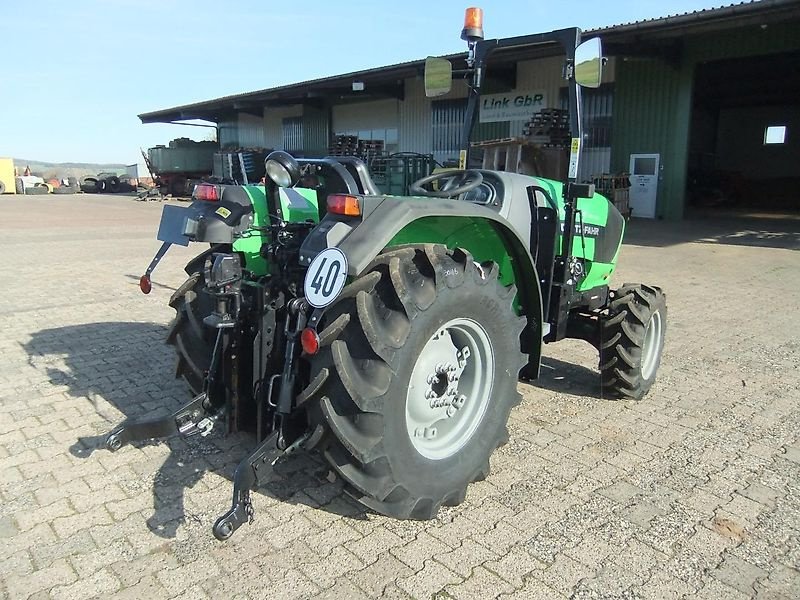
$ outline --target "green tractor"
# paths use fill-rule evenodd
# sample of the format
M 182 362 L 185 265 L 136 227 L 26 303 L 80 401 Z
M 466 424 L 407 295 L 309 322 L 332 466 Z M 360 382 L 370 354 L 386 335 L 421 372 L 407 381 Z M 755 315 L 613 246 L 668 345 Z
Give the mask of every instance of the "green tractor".
M 320 453 L 344 482 L 346 491 L 370 509 L 396 518 L 431 519 L 442 506 L 462 503 L 469 483 L 487 477 L 491 452 L 507 440 L 507 419 L 519 400 L 518 379 L 538 377 L 542 344 L 569 338 L 585 339 L 599 351 L 602 387 L 609 396 L 640 400 L 654 383 L 667 327 L 665 296 L 656 286 L 629 283 L 613 291 L 609 287 L 623 236 L 624 219 L 608 200 L 576 180 L 582 139 L 580 113 L 581 86 L 599 86 L 603 61 L 599 39 L 584 41 L 578 28 L 502 40 L 485 40 L 475 9 L 470 9 L 462 36 L 468 43 L 469 96 L 461 162 L 467 166 L 470 135 L 476 120 L 487 57 L 495 49 L 558 41 L 565 50 L 572 139 L 568 181 L 562 182 L 498 171 L 466 169 L 436 173 L 414 183 L 412 197 L 390 197 L 377 191 L 362 161 L 350 158 L 300 159 L 275 151 L 266 159 L 267 184 L 244 186 L 197 185 L 190 207 L 165 206 L 158 237 L 164 243 L 139 283 L 147 294 L 152 271 L 171 244 L 205 243 L 211 246 L 185 266 L 189 277 L 169 301 L 177 313 L 167 336 L 178 356 L 177 375 L 185 378 L 195 398 L 169 417 L 124 422 L 106 437 L 105 446 L 114 452 L 130 441 L 169 436 L 244 431 L 254 432 L 258 446 L 235 471 L 232 507 L 214 524 L 214 535 L 223 541 L 254 515 L 250 493 L 281 456 L 300 450 Z M 453 70 L 440 59 L 428 59 L 425 88 L 432 96 L 449 89 Z

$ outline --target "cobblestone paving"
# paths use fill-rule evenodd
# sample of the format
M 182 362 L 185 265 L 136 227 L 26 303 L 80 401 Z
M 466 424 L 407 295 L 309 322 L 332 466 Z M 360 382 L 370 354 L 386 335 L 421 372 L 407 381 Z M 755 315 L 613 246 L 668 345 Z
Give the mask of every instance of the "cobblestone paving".
M 15 598 L 307 598 L 721 598 L 800 598 L 800 378 L 799 221 L 692 221 L 678 224 L 634 223 L 616 280 L 658 283 L 667 291 L 670 310 L 668 340 L 657 385 L 643 402 L 614 402 L 600 398 L 593 351 L 572 340 L 549 348 L 539 386 L 522 386 L 524 401 L 511 415 L 511 441 L 493 456 L 491 476 L 469 488 L 466 502 L 429 522 L 403 522 L 368 513 L 343 495 L 322 462 L 301 456 L 282 463 L 276 479 L 255 495 L 256 521 L 224 545 L 212 539 L 210 524 L 229 504 L 233 469 L 253 441 L 246 437 L 174 440 L 167 444 L 130 446 L 114 454 L 94 449 L 97 437 L 125 417 L 175 408 L 188 399 L 181 384 L 172 379 L 173 357 L 162 341 L 172 312 L 165 304 L 192 249 L 176 249 L 157 271 L 157 284 L 149 298 L 138 293 L 137 278 L 159 244 L 153 239 L 161 207 L 118 197 L 4 198 L 0 344 L 0 597 Z

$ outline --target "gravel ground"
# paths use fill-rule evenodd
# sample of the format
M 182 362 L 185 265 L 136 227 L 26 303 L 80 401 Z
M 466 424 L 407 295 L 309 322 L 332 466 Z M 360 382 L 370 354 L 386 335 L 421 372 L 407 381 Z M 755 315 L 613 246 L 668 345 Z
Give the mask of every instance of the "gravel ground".
M 524 402 L 511 413 L 511 441 L 493 456 L 491 476 L 469 488 L 466 502 L 427 522 L 400 522 L 368 512 L 347 498 L 319 460 L 300 455 L 279 466 L 277 478 L 255 495 L 256 521 L 224 545 L 211 537 L 210 524 L 229 506 L 232 470 L 253 442 L 245 435 L 132 446 L 113 454 L 93 449 L 96 439 L 125 417 L 178 407 L 188 397 L 181 383 L 172 378 L 174 358 L 162 341 L 172 313 L 165 301 L 182 279 L 181 267 L 196 249 L 173 249 L 159 268 L 151 296 L 138 293 L 137 279 L 159 245 L 154 239 L 161 204 L 94 196 L 3 198 L 3 308 L 0 325 L 0 597 L 297 598 L 791 598 L 800 598 L 800 337 L 798 283 L 800 276 L 800 220 L 724 219 L 632 223 L 615 281 L 641 281 L 663 286 L 669 301 L 668 337 L 657 385 L 641 403 L 601 398 L 594 352 L 582 342 L 568 341 L 546 348 L 542 379 L 535 386 L 521 385 Z

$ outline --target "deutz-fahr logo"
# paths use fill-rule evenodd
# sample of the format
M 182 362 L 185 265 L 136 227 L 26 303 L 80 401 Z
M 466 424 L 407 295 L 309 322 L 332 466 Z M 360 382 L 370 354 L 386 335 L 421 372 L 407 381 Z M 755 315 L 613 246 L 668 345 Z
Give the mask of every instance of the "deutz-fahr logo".
M 596 237 L 600 235 L 601 227 L 593 225 L 584 225 L 583 230 L 583 235 L 587 237 Z M 575 223 L 575 235 L 581 235 L 581 227 L 579 223 Z M 560 224 L 561 232 L 564 233 L 564 223 L 563 220 Z

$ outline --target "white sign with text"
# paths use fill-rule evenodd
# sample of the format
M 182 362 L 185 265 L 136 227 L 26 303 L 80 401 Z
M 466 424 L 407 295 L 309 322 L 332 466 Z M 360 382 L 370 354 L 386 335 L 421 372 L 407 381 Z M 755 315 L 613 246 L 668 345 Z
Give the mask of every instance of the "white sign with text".
M 545 91 L 512 91 L 511 92 L 482 96 L 480 100 L 480 113 L 479 120 L 483 123 L 492 122 L 515 121 L 527 120 L 536 112 L 548 106 Z

